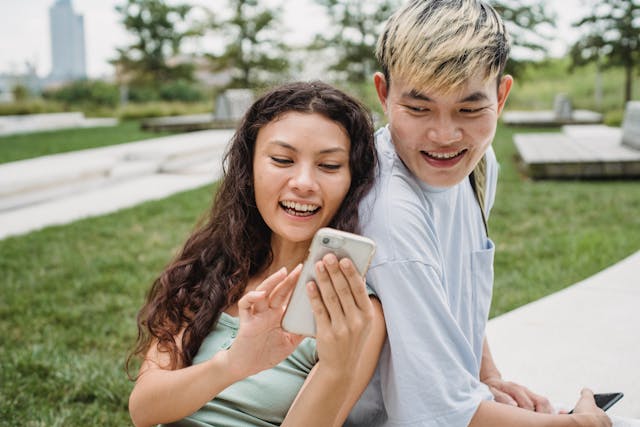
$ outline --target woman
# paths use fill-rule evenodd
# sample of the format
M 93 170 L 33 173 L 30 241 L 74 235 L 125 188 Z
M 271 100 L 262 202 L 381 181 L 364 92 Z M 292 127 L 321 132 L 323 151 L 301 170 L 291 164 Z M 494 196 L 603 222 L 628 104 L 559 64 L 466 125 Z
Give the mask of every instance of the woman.
M 372 376 L 385 335 L 381 306 L 375 298 L 368 298 L 363 280 L 348 259 L 338 260 L 331 254 L 316 264 L 317 282 L 306 284 L 318 327 L 315 340 L 290 334 L 280 328 L 280 321 L 314 233 L 324 225 L 352 232 L 359 231 L 357 205 L 372 184 L 376 164 L 372 124 L 366 110 L 355 100 L 326 84 L 315 82 L 286 84 L 264 95 L 251 106 L 235 134 L 225 159 L 226 171 L 208 220 L 190 236 L 179 255 L 155 282 L 138 317 L 139 336 L 134 354 L 143 359 L 129 403 L 129 411 L 136 426 L 175 422 L 176 426 L 198 425 L 317 426 L 341 425 Z

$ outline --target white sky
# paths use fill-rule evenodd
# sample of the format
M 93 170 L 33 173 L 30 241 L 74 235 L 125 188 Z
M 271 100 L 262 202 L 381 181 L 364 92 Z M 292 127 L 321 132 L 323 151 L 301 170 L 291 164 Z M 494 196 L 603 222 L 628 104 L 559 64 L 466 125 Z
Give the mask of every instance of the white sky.
M 0 73 L 24 73 L 26 61 L 35 65 L 38 75 L 43 76 L 48 74 L 51 67 L 49 27 L 49 9 L 56 0 L 0 0 Z M 84 15 L 87 70 L 89 77 L 94 78 L 111 75 L 112 68 L 107 61 L 115 56 L 115 47 L 128 45 L 128 36 L 119 21 L 120 17 L 115 10 L 115 5 L 123 3 L 125 0 L 72 0 L 75 12 Z M 317 32 L 321 31 L 326 24 L 321 8 L 311 0 L 289 0 L 285 9 L 284 24 L 285 40 L 290 43 L 307 41 Z M 565 53 L 567 43 L 574 40 L 575 30 L 570 28 L 570 23 L 582 15 L 580 4 L 580 0 L 550 0 L 558 15 L 558 26 L 552 51 L 555 56 Z M 204 4 L 213 9 L 221 0 L 181 0 L 194 4 Z M 277 0 L 264 0 L 269 4 L 282 4 Z

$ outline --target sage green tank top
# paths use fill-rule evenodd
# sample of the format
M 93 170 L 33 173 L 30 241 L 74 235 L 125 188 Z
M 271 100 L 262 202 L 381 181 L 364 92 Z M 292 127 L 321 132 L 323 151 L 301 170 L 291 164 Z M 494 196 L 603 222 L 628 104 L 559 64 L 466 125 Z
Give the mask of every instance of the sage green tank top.
M 195 413 L 179 421 L 166 425 L 174 427 L 213 427 L 277 426 L 282 423 L 286 414 L 311 370 L 318 360 L 315 339 L 305 338 L 292 354 L 274 368 L 266 370 L 231 385 Z M 213 331 L 206 337 L 194 359 L 194 364 L 201 363 L 213 357 L 218 351 L 229 348 L 237 334 L 240 320 L 223 312 Z

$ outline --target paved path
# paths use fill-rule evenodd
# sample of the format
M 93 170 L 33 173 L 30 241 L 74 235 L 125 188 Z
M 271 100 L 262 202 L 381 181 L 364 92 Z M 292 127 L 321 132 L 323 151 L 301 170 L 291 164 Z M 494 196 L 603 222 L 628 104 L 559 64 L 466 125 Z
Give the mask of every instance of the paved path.
M 573 286 L 491 320 L 487 332 L 496 361 L 505 377 L 522 383 L 557 402 L 572 406 L 581 387 L 588 386 L 599 392 L 622 391 L 626 396 L 610 410 L 612 414 L 640 418 L 640 251 L 617 264 Z M 80 218 L 102 214 L 212 182 L 220 176 L 221 155 L 233 132 L 215 130 L 178 135 L 139 142 L 0 165 L 0 238 L 25 233 L 48 225 L 68 223 Z
M 49 113 L 18 115 L 0 116 L 0 136 L 46 131 L 84 127 L 113 126 L 117 124 L 118 120 L 113 118 L 85 118 L 84 114 L 80 112 L 67 112 L 63 113 Z
M 504 377 L 521 383 L 559 403 L 572 407 L 578 397 L 581 388 L 587 386 L 598 392 L 622 391 L 625 397 L 610 410 L 613 415 L 640 418 L 640 251 L 585 280 L 570 287 L 493 319 L 489 323 L 487 334 L 495 360 Z
M 42 157 L 0 165 L 0 239 L 29 232 L 50 225 L 63 224 L 87 217 L 104 214 L 135 205 L 147 200 L 158 199 L 212 182 L 221 176 L 221 159 L 225 148 L 233 133 L 231 130 L 213 130 L 170 136 L 131 143 Z

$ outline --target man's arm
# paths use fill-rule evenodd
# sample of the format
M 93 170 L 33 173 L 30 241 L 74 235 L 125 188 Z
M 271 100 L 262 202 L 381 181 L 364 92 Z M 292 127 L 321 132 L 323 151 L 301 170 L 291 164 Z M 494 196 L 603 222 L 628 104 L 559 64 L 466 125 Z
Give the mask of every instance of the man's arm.
M 485 401 L 481 402 L 468 427 L 508 427 L 512 426 L 525 427 L 611 427 L 611 421 L 602 410 L 595 405 L 593 394 L 590 390 L 584 389 L 572 415 L 557 415 L 540 413 L 526 410 L 514 406 L 506 405 L 492 401 Z
M 483 347 L 480 374 L 480 380 L 488 386 L 494 396 L 496 402 L 518 407 L 532 411 L 552 414 L 554 412 L 553 408 L 547 398 L 534 393 L 525 387 L 516 383 L 503 380 L 500 372 L 497 368 L 493 359 L 486 336 L 483 342 Z

